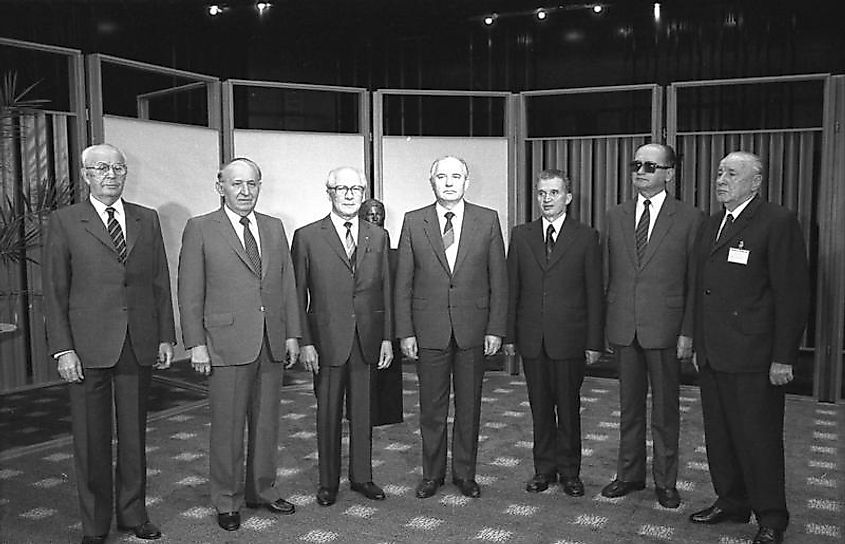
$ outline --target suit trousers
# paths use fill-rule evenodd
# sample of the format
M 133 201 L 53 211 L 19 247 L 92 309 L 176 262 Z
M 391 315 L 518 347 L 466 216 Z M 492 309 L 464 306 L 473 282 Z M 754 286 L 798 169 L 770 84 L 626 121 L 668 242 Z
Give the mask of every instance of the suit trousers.
M 585 362 L 584 358 L 557 360 L 549 358 L 543 348 L 539 358 L 523 358 L 523 364 L 532 414 L 534 439 L 533 452 L 535 473 L 551 475 L 559 474 L 564 478 L 578 477 L 580 473 L 581 456 L 580 391 L 585 373 Z
M 237 512 L 244 502 L 269 503 L 281 497 L 275 486 L 279 415 L 279 393 L 282 385 L 283 365 L 271 359 L 266 336 L 257 360 L 249 364 L 213 367 L 209 382 L 209 391 L 211 410 L 211 426 L 209 456 L 210 470 L 211 502 L 219 513 Z M 246 465 L 246 480 L 244 486 L 244 436 L 247 432 Z
M 146 485 L 146 466 L 145 447 L 147 403 L 152 372 L 151 367 L 138 365 L 128 332 L 122 351 L 115 366 L 108 368 L 84 368 L 84 381 L 69 385 L 78 497 L 81 511 L 83 534 L 89 536 L 105 535 L 110 531 L 113 505 L 118 525 L 135 526 L 148 520 L 145 503 Z M 113 412 L 116 419 L 117 441 L 117 462 L 113 477 L 112 450 Z
M 320 486 L 336 490 L 339 485 L 341 458 L 342 416 L 345 396 L 347 400 L 347 413 L 349 420 L 349 482 L 354 483 L 364 483 L 372 481 L 372 458 L 371 393 L 373 378 L 373 368 L 365 362 L 356 333 L 349 359 L 341 365 L 333 365 L 323 360 L 315 381 L 317 399 L 317 427 Z
M 716 372 L 705 363 L 699 374 L 708 464 L 719 508 L 732 512 L 753 510 L 759 524 L 778 529 L 786 529 L 789 519 L 785 496 L 785 475 L 783 443 L 784 388 L 771 385 L 767 372 L 739 373 Z
M 419 350 L 417 368 L 419 383 L 420 412 L 420 426 L 422 441 L 422 459 L 423 477 L 427 479 L 445 479 L 447 452 L 447 418 L 449 410 L 450 388 L 454 387 L 454 422 L 452 436 L 452 474 L 454 478 L 470 480 L 475 478 L 480 417 L 481 396 L 484 370 L 483 348 L 479 346 L 460 350 L 453 337 L 448 347 L 442 350 L 423 348 Z
M 652 472 L 655 486 L 675 489 L 677 480 L 680 418 L 679 413 L 679 393 L 680 365 L 675 347 L 660 349 L 643 349 L 635 339 L 631 345 L 625 346 L 613 345 L 619 370 L 620 392 L 620 440 L 617 470 L 617 479 L 628 482 L 646 481 L 646 445 L 647 413 L 646 402 L 650 381 L 652 398 L 651 426 L 653 445 Z

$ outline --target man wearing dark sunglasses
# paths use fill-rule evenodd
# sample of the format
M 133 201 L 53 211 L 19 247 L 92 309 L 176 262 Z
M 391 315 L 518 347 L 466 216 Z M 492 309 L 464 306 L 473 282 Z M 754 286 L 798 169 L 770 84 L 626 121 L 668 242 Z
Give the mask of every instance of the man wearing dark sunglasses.
M 650 382 L 652 394 L 653 478 L 658 501 L 664 508 L 676 508 L 681 504 L 676 485 L 678 467 L 680 359 L 689 359 L 692 354 L 692 307 L 693 249 L 697 232 L 703 216 L 698 210 L 668 195 L 665 187 L 674 180 L 675 153 L 671 147 L 659 144 L 646 144 L 637 149 L 631 165 L 631 176 L 634 198 L 609 210 L 606 223 L 605 245 L 608 270 L 606 334 L 619 368 L 620 392 L 620 439 L 616 478 L 602 490 L 602 495 L 613 499 L 646 487 L 646 401 Z

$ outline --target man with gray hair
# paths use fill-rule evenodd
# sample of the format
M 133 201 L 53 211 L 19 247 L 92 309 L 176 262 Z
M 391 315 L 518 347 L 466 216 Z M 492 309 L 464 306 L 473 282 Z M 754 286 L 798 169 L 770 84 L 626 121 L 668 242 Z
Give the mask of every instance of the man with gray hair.
M 690 516 L 693 523 L 713 524 L 725 521 L 747 522 L 753 510 L 759 527 L 752 544 L 781 543 L 789 518 L 785 497 L 784 453 L 783 448 L 784 386 L 791 381 L 809 309 L 809 273 L 804 239 L 796 216 L 786 208 L 764 201 L 759 192 L 764 178 L 761 158 L 749 152 L 731 152 L 721 160 L 714 186 L 716 199 L 725 206 L 706 221 L 696 244 L 697 274 L 695 294 L 695 342 L 709 470 L 717 499 L 711 506 Z
M 130 531 L 140 539 L 158 539 L 162 532 L 148 520 L 146 505 L 146 466 L 145 447 L 147 404 L 153 368 L 164 369 L 171 365 L 175 332 L 168 266 L 157 212 L 125 201 L 122 196 L 128 171 L 124 152 L 106 143 L 87 147 L 82 154 L 82 177 L 89 189 L 90 197 L 79 203 L 57 210 L 50 216 L 45 249 L 45 281 L 46 321 L 49 349 L 57 361 L 57 371 L 69 385 L 76 477 L 84 544 L 102 544 L 107 540 L 114 510 L 119 530 Z M 114 468 L 112 448 L 113 424 L 117 431 L 117 464 Z
M 371 401 L 374 365 L 380 370 L 388 368 L 393 358 L 392 339 L 392 302 L 391 279 L 388 260 L 389 242 L 387 233 L 383 228 L 359 219 L 358 215 L 366 190 L 366 182 L 361 172 L 353 167 L 340 167 L 329 172 L 325 190 L 333 208 L 328 216 L 300 228 L 294 234 L 292 250 L 302 327 L 302 362 L 315 376 L 319 470 L 319 486 L 316 496 L 318 505 L 329 506 L 336 502 L 340 477 L 342 416 L 345 396 L 347 401 L 350 430 L 348 471 L 350 488 L 371 500 L 385 500 L 384 491 L 372 481 L 372 446 Z
M 416 489 L 416 497 L 429 498 L 444 484 L 447 458 L 447 418 L 451 390 L 454 385 L 455 411 L 452 442 L 452 480 L 464 496 L 480 497 L 480 488 L 475 480 L 484 358 L 497 352 L 506 331 L 507 297 L 507 274 L 501 228 L 496 211 L 463 201 L 469 181 L 467 163 L 456 156 L 446 156 L 433 161 L 429 180 L 437 202 L 405 214 L 400 237 L 395 290 L 396 330 L 404 356 L 417 361 L 422 445 L 422 479 Z

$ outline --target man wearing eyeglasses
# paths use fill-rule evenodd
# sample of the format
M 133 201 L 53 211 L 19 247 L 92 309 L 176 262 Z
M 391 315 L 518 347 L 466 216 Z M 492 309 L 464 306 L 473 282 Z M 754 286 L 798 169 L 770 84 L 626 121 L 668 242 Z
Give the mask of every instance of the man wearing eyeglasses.
M 506 329 L 507 299 L 507 273 L 501 228 L 496 211 L 465 202 L 464 195 L 469 182 L 467 163 L 454 155 L 436 159 L 430 169 L 429 181 L 436 198 L 436 203 L 405 214 L 399 244 L 395 291 L 396 333 L 405 356 L 417 361 L 422 445 L 422 478 L 416 489 L 416 497 L 423 499 L 433 496 L 445 480 L 447 455 L 447 418 L 451 391 L 454 387 L 454 421 L 452 443 L 452 481 L 465 497 L 480 497 L 480 487 L 475 481 L 484 358 L 499 351 Z
M 295 365 L 299 353 L 300 319 L 296 297 L 294 273 L 285 230 L 279 219 L 255 211 L 263 179 L 259 166 L 248 158 L 236 158 L 219 168 L 215 189 L 222 198 L 222 206 L 213 212 L 189 219 L 183 233 L 179 265 L 178 298 L 185 347 L 191 350 L 191 366 L 200 374 L 209 376 L 211 419 L 209 458 L 211 503 L 217 512 L 217 523 L 223 529 L 231 532 L 240 528 L 240 508 L 245 503 L 248 508 L 265 508 L 273 514 L 292 515 L 296 507 L 283 498 L 276 484 L 276 459 L 278 443 L 279 399 L 284 369 Z M 246 460 L 244 464 L 244 437 L 247 433 Z
M 385 229 L 358 218 L 366 186 L 362 173 L 353 167 L 340 167 L 329 172 L 326 188 L 332 209 L 328 216 L 298 229 L 294 235 L 292 249 L 303 333 L 301 359 L 306 368 L 315 374 L 319 471 L 319 485 L 315 500 L 321 507 L 335 504 L 340 478 L 342 415 L 346 396 L 350 426 L 348 475 L 351 489 L 371 500 L 385 500 L 384 491 L 372 481 L 371 392 L 374 379 L 373 366 L 380 370 L 388 368 L 393 358 L 392 339 L 392 292 L 388 260 L 389 242 Z
M 602 489 L 602 496 L 611 498 L 620 497 L 646 486 L 646 401 L 650 383 L 652 395 L 651 423 L 653 444 L 652 472 L 657 500 L 664 508 L 677 508 L 681 502 L 676 486 L 678 469 L 680 360 L 689 359 L 692 354 L 693 249 L 697 232 L 703 217 L 699 211 L 669 195 L 665 189 L 675 177 L 675 154 L 671 147 L 659 144 L 646 144 L 637 149 L 630 167 L 634 198 L 608 210 L 604 240 L 608 268 L 606 337 L 613 350 L 619 373 L 620 391 L 620 438 L 616 478 Z
M 162 533 L 148 518 L 145 501 L 146 487 L 145 441 L 147 402 L 153 368 L 166 370 L 172 362 L 175 333 L 168 266 L 157 212 L 122 200 L 127 173 L 126 158 L 120 149 L 104 143 L 83 150 L 81 175 L 89 189 L 89 199 L 51 213 L 44 252 L 46 321 L 49 349 L 57 361 L 58 374 L 69 384 L 76 477 L 84 544 L 105 543 L 114 511 L 119 529 L 142 539 L 158 539 Z M 117 468 L 112 461 L 113 419 L 117 430 Z

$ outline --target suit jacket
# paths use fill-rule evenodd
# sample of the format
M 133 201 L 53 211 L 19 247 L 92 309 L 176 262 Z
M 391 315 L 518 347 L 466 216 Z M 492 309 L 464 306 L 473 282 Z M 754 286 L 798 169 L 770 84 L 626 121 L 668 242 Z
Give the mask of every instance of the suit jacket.
M 515 227 L 512 231 L 507 258 L 509 281 L 508 341 L 517 343 L 521 354 L 528 358 L 538 358 L 544 347 L 548 356 L 553 359 L 583 358 L 585 349 L 600 351 L 604 345 L 602 316 L 603 296 L 601 258 L 597 232 L 567 214 L 549 260 L 546 260 L 543 224 L 541 219 Z
M 300 228 L 294 234 L 292 250 L 302 327 L 302 345 L 316 345 L 322 364 L 340 366 L 349 359 L 357 333 L 365 361 L 372 364 L 378 361 L 381 342 L 392 340 L 392 285 L 388 259 L 389 243 L 386 230 L 359 219 L 357 246 L 354 270 L 329 216 Z
M 293 268 L 284 227 L 279 219 L 255 212 L 260 241 L 262 266 L 260 275 L 251 262 L 226 213 L 222 207 L 216 211 L 189 219 L 184 229 L 179 263 L 178 296 L 184 345 L 187 349 L 202 344 L 207 344 L 213 367 L 252 363 L 258 358 L 266 331 L 272 358 L 279 361 L 286 357 L 285 341 L 289 338 L 299 338 L 301 334 Z
M 606 337 L 611 344 L 630 345 L 635 337 L 643 348 L 650 349 L 670 348 L 676 346 L 679 335 L 693 337 L 693 296 L 695 265 L 693 254 L 697 233 L 703 217 L 701 212 L 667 194 L 656 220 L 642 262 L 638 264 L 635 236 L 635 215 L 636 199 L 629 200 L 611 209 L 607 215 L 607 229 L 604 242 L 608 267 L 607 310 Z
M 737 218 L 727 236 L 717 245 L 713 244 L 725 212 L 713 214 L 701 230 L 696 251 L 699 272 L 696 285 L 695 344 L 699 363 L 709 364 L 718 372 L 766 372 L 773 361 L 793 365 L 797 358 L 799 343 L 807 320 L 809 305 L 809 274 L 804 240 L 796 217 L 786 208 L 766 202 L 757 194 Z M 729 249 L 741 247 L 749 251 L 746 265 L 728 262 Z
M 46 318 L 48 342 L 51 354 L 75 349 L 84 368 L 107 368 L 115 365 L 119 358 L 128 333 L 131 337 L 134 353 L 139 364 L 149 366 L 156 362 L 158 345 L 162 342 L 175 343 L 175 332 L 168 266 L 158 216 L 154 210 L 124 201 L 127 254 L 126 263 L 120 263 L 111 238 L 92 204 L 87 200 L 55 211 L 50 216 L 44 255 Z
M 395 290 L 396 335 L 400 338 L 416 336 L 419 348 L 446 349 L 453 334 L 459 348 L 465 349 L 483 345 L 485 335 L 505 336 L 507 308 L 507 273 L 502 235 L 497 213 L 493 210 L 465 202 L 465 209 L 454 272 L 450 272 L 434 204 L 405 214 L 399 243 Z

